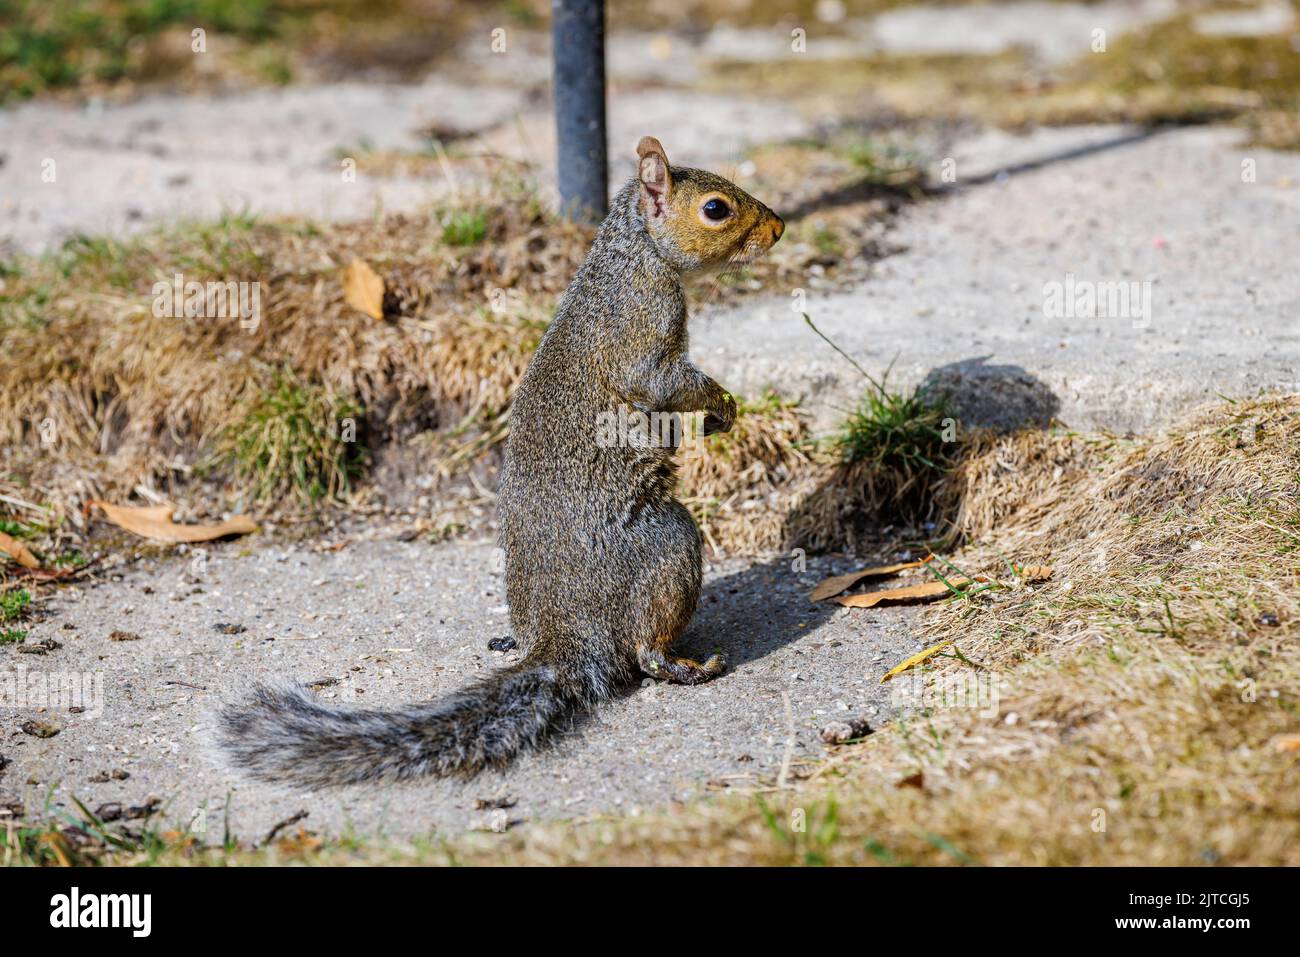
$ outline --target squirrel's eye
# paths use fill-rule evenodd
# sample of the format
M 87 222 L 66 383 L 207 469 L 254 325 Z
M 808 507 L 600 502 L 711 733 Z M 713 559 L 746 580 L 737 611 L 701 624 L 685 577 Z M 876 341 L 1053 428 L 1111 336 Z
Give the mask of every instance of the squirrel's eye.
M 707 218 L 714 221 L 720 221 L 726 218 L 731 212 L 729 207 L 724 201 L 714 198 L 706 202 L 703 206 L 702 211 Z

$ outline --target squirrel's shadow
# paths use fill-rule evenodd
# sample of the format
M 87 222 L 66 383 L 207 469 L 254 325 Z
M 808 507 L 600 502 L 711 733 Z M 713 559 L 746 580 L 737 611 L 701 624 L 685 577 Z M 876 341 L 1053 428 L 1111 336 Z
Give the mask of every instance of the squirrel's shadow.
M 795 556 L 783 554 L 706 582 L 692 624 L 677 645 L 676 653 L 702 660 L 719 649 L 727 658 L 728 671 L 768 654 L 814 630 L 841 607 L 831 601 L 812 603 L 806 598 L 810 587 L 799 579 Z

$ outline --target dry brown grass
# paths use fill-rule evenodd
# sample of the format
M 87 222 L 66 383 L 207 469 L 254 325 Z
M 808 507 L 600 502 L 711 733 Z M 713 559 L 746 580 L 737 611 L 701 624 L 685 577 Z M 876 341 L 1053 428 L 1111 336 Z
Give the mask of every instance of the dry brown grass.
M 506 431 L 510 398 L 562 290 L 584 255 L 592 231 L 553 219 L 515 166 L 456 155 L 449 161 L 474 166 L 471 186 L 440 208 L 348 225 L 331 226 L 230 215 L 215 223 L 184 223 L 125 242 L 80 238 L 55 255 L 8 264 L 0 275 L 0 443 L 7 451 L 0 492 L 52 508 L 54 525 L 93 498 L 124 500 L 135 494 L 173 498 L 192 518 L 230 508 L 291 509 L 324 495 L 369 504 L 377 482 L 403 482 L 415 462 L 441 479 L 477 472 L 482 495 Z M 714 462 L 686 467 L 684 488 L 717 544 L 730 551 L 777 547 L 780 504 L 770 495 L 808 461 L 789 444 L 807 437 L 793 408 L 766 399 L 750 405 L 736 435 L 713 440 Z M 898 200 L 867 199 L 834 212 L 829 222 L 792 222 L 792 240 L 769 260 L 730 275 L 698 277 L 689 288 L 695 304 L 764 288 L 814 266 L 823 273 L 873 257 L 874 236 Z M 184 281 L 261 283 L 261 323 L 251 330 L 237 319 L 184 319 L 155 316 L 153 285 L 180 273 Z M 366 261 L 385 279 L 384 319 L 376 322 L 344 302 L 340 271 L 356 257 Z M 859 174 L 841 158 L 799 185 L 788 184 L 791 202 L 810 199 Z M 760 178 L 779 168 L 760 156 Z M 759 522 L 756 503 L 771 499 Z
M 1300 864 L 1300 762 L 1273 746 L 1278 735 L 1300 730 L 1300 571 L 1300 397 L 1290 395 L 1214 408 L 1161 439 L 1128 443 L 1046 435 L 1014 436 L 992 442 L 968 466 L 968 476 L 986 475 L 990 485 L 974 487 L 965 513 L 974 541 L 953 559 L 965 569 L 998 571 L 1002 554 L 1053 562 L 1057 574 L 1045 585 L 1002 589 L 945 604 L 931 616 L 923 641 L 953 638 L 966 660 L 945 658 L 928 671 L 931 681 L 970 672 L 998 682 L 999 698 L 993 708 L 935 707 L 901 720 L 861 745 L 838 750 L 797 789 L 767 797 L 768 812 L 752 797 L 732 797 L 641 820 L 606 820 L 579 827 L 540 827 L 492 841 L 468 840 L 434 856 L 466 862 L 587 863 L 693 863 Z M 807 831 L 791 827 L 795 808 L 806 811 Z
M 737 420 L 730 433 L 711 436 L 704 440 L 698 454 L 683 457 L 679 474 L 679 493 L 698 520 L 704 538 L 716 554 L 752 554 L 781 547 L 783 517 L 791 502 L 792 492 L 812 464 L 815 453 L 806 420 L 796 404 L 770 392 L 756 401 L 740 401 Z
M 214 223 L 180 223 L 126 242 L 80 237 L 52 256 L 0 264 L 0 440 L 10 451 L 4 482 L 26 499 L 49 502 L 66 515 L 94 496 L 120 498 L 142 487 L 176 498 L 197 474 L 214 479 L 229 503 L 253 497 L 227 480 L 256 471 L 214 453 L 234 449 L 282 382 L 303 395 L 302 407 L 360 408 L 359 440 L 376 453 L 423 432 L 444 477 L 480 459 L 503 439 L 510 396 L 562 290 L 582 259 L 592 231 L 554 219 L 518 164 L 453 148 L 450 154 L 387 157 L 363 153 L 360 163 L 420 161 L 422 174 L 455 166 L 471 184 L 440 208 L 343 226 L 229 215 Z M 826 143 L 775 146 L 754 152 L 754 188 L 790 215 L 790 236 L 769 256 L 752 265 L 691 280 L 687 291 L 696 307 L 794 281 L 813 284 L 887 254 L 882 232 L 906 197 L 893 180 L 916 178 L 904 148 L 838 134 Z M 180 273 L 186 282 L 261 282 L 262 322 L 251 332 L 234 319 L 177 319 L 153 315 L 153 285 Z M 385 279 L 384 322 L 374 322 L 344 302 L 339 273 L 354 257 L 365 260 Z M 327 437 L 339 431 L 336 414 L 311 423 L 312 443 L 331 477 L 314 484 L 338 491 L 345 452 Z M 756 461 L 729 453 L 724 459 L 748 475 Z M 686 493 L 700 498 L 727 498 L 714 486 Z M 806 172 L 795 180 L 786 175 L 795 164 Z M 768 467 L 774 452 L 755 447 Z M 282 496 L 283 481 L 262 488 Z
M 955 531 L 968 540 L 983 541 L 1013 517 L 1021 524 L 1034 526 L 1061 504 L 1064 497 L 1075 494 L 1079 483 L 1098 470 L 1106 468 L 1122 443 L 1109 435 L 1083 435 L 1057 427 L 1043 431 L 1027 430 L 1003 436 L 989 431 L 973 431 L 965 438 L 964 447 L 951 472 L 944 476 L 936 492 L 942 510 L 948 517 Z
M 1294 753 L 1274 749 L 1276 736 L 1300 729 L 1300 657 L 1295 645 L 1300 625 L 1300 398 L 1291 396 L 1215 408 L 1161 440 L 1132 442 L 1037 434 L 994 439 L 963 468 L 972 485 L 963 516 L 973 544 L 954 560 L 965 569 L 998 571 L 1001 561 L 993 551 L 1055 563 L 1056 576 L 1048 585 L 1001 590 L 944 605 L 932 616 L 923 641 L 954 638 L 963 655 L 999 682 L 1000 698 L 989 714 L 970 707 L 937 708 L 904 720 L 857 747 L 839 750 L 798 789 L 769 799 L 770 819 L 752 797 L 721 800 L 641 821 L 604 821 L 578 828 L 542 827 L 491 843 L 471 841 L 453 848 L 455 860 L 548 863 L 948 863 L 1095 864 L 1300 863 L 1300 768 Z M 936 678 L 969 670 L 959 659 L 946 659 L 929 673 Z M 790 826 L 796 807 L 809 816 L 806 833 Z M 897 786 L 919 772 L 922 788 Z
M 171 495 L 188 482 L 218 437 L 238 426 L 281 376 L 364 408 L 363 434 L 378 445 L 426 429 L 490 428 L 508 407 L 511 393 L 543 329 L 552 302 L 585 253 L 588 231 L 549 219 L 522 186 L 498 183 L 496 190 L 466 197 L 453 208 L 341 227 L 317 227 L 230 217 L 215 225 L 175 229 L 124 244 L 96 240 L 74 245 L 55 258 L 24 262 L 5 282 L 0 338 L 0 439 L 13 453 L 8 470 L 21 474 L 31 496 L 69 508 L 92 496 L 121 498 L 141 483 Z M 180 272 L 186 281 L 261 282 L 262 322 L 250 331 L 236 319 L 180 319 L 154 316 L 152 286 Z M 339 270 L 356 256 L 367 261 L 386 279 L 385 320 L 375 321 L 344 304 Z M 444 221 L 464 207 L 485 220 L 486 236 L 473 246 L 449 246 L 441 240 Z M 313 423 L 321 435 L 338 431 L 338 422 Z
M 643 817 L 539 824 L 500 835 L 469 835 L 443 844 L 335 843 L 294 839 L 258 852 L 203 851 L 183 844 L 139 851 L 138 858 L 172 863 L 769 864 L 1006 864 L 1091 865 L 1300 864 L 1300 757 L 1276 744 L 1300 726 L 1300 396 L 1290 394 L 1204 409 L 1162 438 L 1132 440 L 1039 433 L 985 439 L 958 472 L 969 485 L 962 517 L 971 542 L 951 559 L 968 571 L 990 571 L 1011 582 L 1001 556 L 1052 563 L 1056 573 L 1047 583 L 990 590 L 933 608 L 920 641 L 953 640 L 960 654 L 932 659 L 921 674 L 927 690 L 950 688 L 949 699 L 923 702 L 859 744 L 829 749 L 823 762 L 799 769 L 796 785 L 693 802 Z M 984 697 L 950 696 L 957 678 L 980 680 Z
M 896 515 L 890 506 L 903 484 L 888 482 L 889 476 L 867 461 L 848 463 L 831 459 L 823 455 L 813 468 L 801 476 L 785 500 L 780 525 L 779 548 L 803 548 L 813 553 L 835 551 L 857 554 L 874 551 L 897 530 L 905 537 L 916 529 L 912 521 L 905 521 L 900 529 L 882 525 L 882 517 Z
M 723 61 L 713 65 L 712 82 L 721 89 L 736 90 L 761 84 L 772 94 L 836 101 L 846 109 L 859 103 L 864 89 L 869 90 L 875 112 L 912 120 L 971 120 L 1011 128 L 1088 123 L 1190 124 L 1214 121 L 1237 122 L 1248 131 L 1252 145 L 1284 149 L 1296 149 L 1300 106 L 1300 71 L 1289 31 L 1263 36 L 1216 36 L 1197 33 L 1194 17 L 1214 8 L 1241 9 L 1249 4 L 1200 4 L 1169 19 L 1109 39 L 1106 52 L 1088 53 L 1063 66 L 1035 67 L 1022 51 L 1011 50 L 992 55 L 881 55 L 859 59 L 790 61 L 775 73 L 762 64 Z

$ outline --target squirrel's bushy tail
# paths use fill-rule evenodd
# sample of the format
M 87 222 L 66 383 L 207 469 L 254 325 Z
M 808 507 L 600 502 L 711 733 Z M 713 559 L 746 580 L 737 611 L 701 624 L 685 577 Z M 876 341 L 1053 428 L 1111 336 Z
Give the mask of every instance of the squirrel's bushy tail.
M 469 776 L 490 765 L 502 764 L 520 751 L 537 745 L 558 719 L 577 708 L 590 705 L 607 694 L 607 679 L 598 669 L 571 676 L 558 674 L 556 666 L 525 661 L 477 682 L 444 699 L 387 710 L 332 707 L 321 703 L 300 687 L 259 685 L 245 703 L 225 706 L 217 718 L 217 742 L 235 767 L 266 781 L 311 788 L 436 776 Z

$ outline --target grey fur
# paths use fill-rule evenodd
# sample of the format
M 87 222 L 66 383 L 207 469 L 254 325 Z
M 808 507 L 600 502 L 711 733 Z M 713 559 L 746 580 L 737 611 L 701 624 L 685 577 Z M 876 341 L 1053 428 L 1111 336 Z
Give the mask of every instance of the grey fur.
M 672 495 L 675 476 L 672 448 L 602 447 L 597 441 L 597 416 L 624 407 L 663 412 L 706 412 L 717 429 L 730 429 L 735 401 L 687 358 L 687 311 L 681 272 L 770 246 L 780 234 L 781 220 L 734 185 L 703 171 L 673 168 L 673 200 L 682 214 L 667 224 L 646 221 L 641 185 L 635 178 L 621 190 L 585 261 L 566 291 L 515 396 L 498 503 L 511 621 L 525 659 L 442 700 L 381 711 L 329 707 L 297 688 L 260 686 L 245 703 L 224 708 L 217 721 L 217 742 L 236 765 L 263 779 L 311 787 L 473 773 L 537 745 L 564 715 L 591 707 L 642 671 L 661 678 L 694 684 L 722 671 L 721 655 L 702 665 L 668 654 L 695 611 L 701 580 L 701 539 L 693 517 Z M 736 221 L 725 233 L 695 225 L 693 202 L 706 193 L 722 193 L 736 206 Z M 764 224 L 772 236 L 754 237 Z

